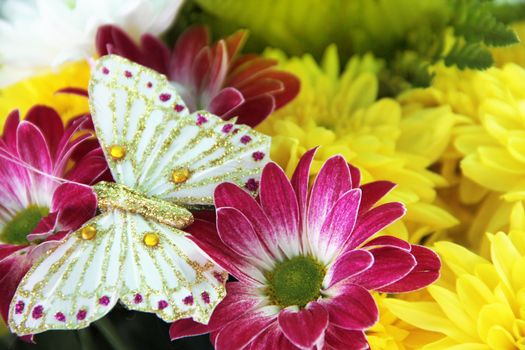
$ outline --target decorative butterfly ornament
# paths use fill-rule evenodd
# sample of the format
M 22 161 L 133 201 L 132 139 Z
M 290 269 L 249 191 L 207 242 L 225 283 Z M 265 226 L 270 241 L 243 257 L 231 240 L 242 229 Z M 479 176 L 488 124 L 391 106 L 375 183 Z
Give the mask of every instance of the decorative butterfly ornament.
M 10 306 L 9 327 L 19 335 L 33 334 L 52 329 L 79 329 L 104 316 L 119 300 L 129 309 L 155 313 L 167 322 L 192 316 L 196 321 L 207 323 L 214 308 L 225 294 L 226 273 L 212 263 L 206 255 L 180 230 L 194 222 L 189 208 L 213 205 L 213 189 L 221 182 L 230 181 L 255 191 L 261 169 L 268 160 L 270 139 L 247 127 L 227 122 L 206 112 L 189 113 L 181 99 L 165 77 L 149 69 L 117 56 L 110 55 L 100 59 L 93 70 L 89 88 L 90 107 L 96 132 L 116 183 L 103 182 L 93 186 L 101 213 L 69 236 L 35 263 L 19 285 Z

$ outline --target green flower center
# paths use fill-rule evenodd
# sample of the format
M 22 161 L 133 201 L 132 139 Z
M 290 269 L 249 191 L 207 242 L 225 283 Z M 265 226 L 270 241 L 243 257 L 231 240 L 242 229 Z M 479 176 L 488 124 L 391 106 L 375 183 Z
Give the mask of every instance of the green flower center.
M 0 234 L 0 241 L 11 244 L 28 244 L 27 235 L 29 234 L 34 230 L 42 218 L 48 215 L 49 209 L 45 207 L 29 206 L 15 215 L 4 227 L 4 228 Z
M 320 295 L 323 279 L 325 275 L 325 269 L 321 264 L 311 257 L 307 256 L 299 256 L 278 263 L 272 271 L 266 273 L 268 284 L 266 291 L 273 304 L 283 308 L 294 305 L 304 307 L 311 301 L 317 300 Z

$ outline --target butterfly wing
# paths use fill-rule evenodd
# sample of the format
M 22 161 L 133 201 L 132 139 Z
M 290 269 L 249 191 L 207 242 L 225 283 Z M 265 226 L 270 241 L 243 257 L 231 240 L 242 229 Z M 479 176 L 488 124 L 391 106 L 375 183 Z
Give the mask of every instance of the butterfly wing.
M 111 170 L 116 181 L 145 194 L 187 205 L 213 205 L 213 191 L 217 184 L 226 181 L 234 182 L 251 190 L 256 190 L 261 169 L 269 159 L 270 138 L 257 132 L 246 126 L 232 124 L 206 112 L 190 113 L 175 89 L 165 77 L 152 70 L 117 56 L 111 55 L 100 58 L 93 70 L 89 89 L 91 111 L 97 134 L 104 150 Z
M 77 329 L 86 327 L 92 322 L 104 316 L 117 303 L 120 286 L 120 272 L 125 253 L 123 246 L 126 236 L 122 225 L 116 225 L 119 221 L 114 217 L 119 213 L 109 212 L 91 219 L 82 229 L 72 233 L 55 248 L 46 253 L 27 273 L 19 285 L 11 302 L 9 316 L 9 325 L 12 331 L 20 335 L 34 334 L 53 329 Z M 93 237 L 91 227 L 96 230 Z M 82 231 L 88 226 L 88 231 Z
M 187 238 L 187 233 L 153 221 L 146 220 L 140 215 L 125 213 L 126 230 L 128 239 L 126 248 L 127 252 L 123 267 L 123 283 L 121 293 L 121 300 L 129 309 L 155 313 L 165 321 L 171 322 L 181 318 L 191 317 L 195 320 L 203 323 L 207 323 L 212 312 L 218 302 L 225 297 L 225 289 L 224 284 L 227 278 L 226 274 L 212 263 L 191 240 Z

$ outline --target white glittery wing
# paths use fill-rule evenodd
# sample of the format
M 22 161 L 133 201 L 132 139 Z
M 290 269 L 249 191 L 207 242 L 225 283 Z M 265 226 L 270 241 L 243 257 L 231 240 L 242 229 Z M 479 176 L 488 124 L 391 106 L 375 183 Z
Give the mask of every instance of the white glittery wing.
M 225 297 L 225 289 L 224 284 L 227 278 L 227 274 L 214 265 L 188 237 L 184 232 L 156 222 L 145 220 L 142 216 L 126 213 L 126 229 L 128 240 L 125 248 L 127 252 L 122 271 L 122 289 L 120 295 L 122 303 L 130 309 L 156 313 L 159 317 L 168 322 L 183 318 L 191 317 L 195 320 L 203 323 L 207 323 L 212 312 L 218 302 Z M 147 234 L 152 241 L 147 244 Z
M 117 56 L 110 55 L 100 58 L 92 71 L 89 90 L 91 111 L 96 130 L 115 180 L 144 194 L 188 205 L 199 204 L 213 204 L 212 197 L 215 186 L 224 181 L 234 182 L 251 190 L 256 190 L 261 169 L 269 159 L 270 138 L 257 132 L 246 126 L 232 124 L 206 112 L 198 112 L 190 114 L 175 89 L 164 76 L 152 70 Z M 126 152 L 122 158 L 116 159 L 110 153 L 111 146 L 122 146 Z
M 102 317 L 113 308 L 118 299 L 118 293 L 121 284 L 120 279 L 121 262 L 125 253 L 123 247 L 125 236 L 122 225 L 115 225 L 115 211 L 97 216 L 84 225 L 96 228 L 96 234 L 91 240 L 83 239 L 81 229 L 71 234 L 55 248 L 46 253 L 42 259 L 35 263 L 19 285 L 10 305 L 9 316 L 9 325 L 12 331 L 20 335 L 34 334 L 53 329 L 77 329 L 86 327 L 92 322 Z

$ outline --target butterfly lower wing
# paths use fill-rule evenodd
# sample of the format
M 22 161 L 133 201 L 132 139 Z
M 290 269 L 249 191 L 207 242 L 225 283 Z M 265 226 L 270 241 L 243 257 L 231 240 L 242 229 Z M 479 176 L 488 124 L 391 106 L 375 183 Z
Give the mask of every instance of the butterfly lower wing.
M 183 318 L 191 317 L 200 322 L 207 323 L 215 306 L 225 295 L 225 289 L 224 285 L 227 275 L 210 261 L 192 241 L 187 238 L 187 234 L 181 231 L 162 224 L 146 220 L 138 215 L 126 213 L 127 252 L 123 267 L 121 302 L 130 309 L 156 313 L 159 317 L 168 322 Z
M 19 285 L 10 305 L 9 324 L 11 330 L 19 335 L 34 334 L 53 329 L 78 329 L 86 327 L 92 322 L 104 316 L 117 303 L 120 286 L 120 270 L 125 251 L 122 247 L 124 237 L 121 225 L 115 225 L 114 211 L 98 216 L 89 221 L 80 229 L 70 234 L 55 248 L 46 253 L 30 270 Z M 83 231 L 87 227 L 96 229 Z
M 232 124 L 206 112 L 189 113 L 175 89 L 164 76 L 152 70 L 117 56 L 111 55 L 100 59 L 93 70 L 90 85 L 90 108 L 97 133 L 116 181 L 145 194 L 188 205 L 213 204 L 212 197 L 215 186 L 223 181 L 231 181 L 255 191 L 261 169 L 269 159 L 270 138 L 255 131 L 246 126 Z M 112 153 L 112 146 L 119 146 L 118 152 Z

